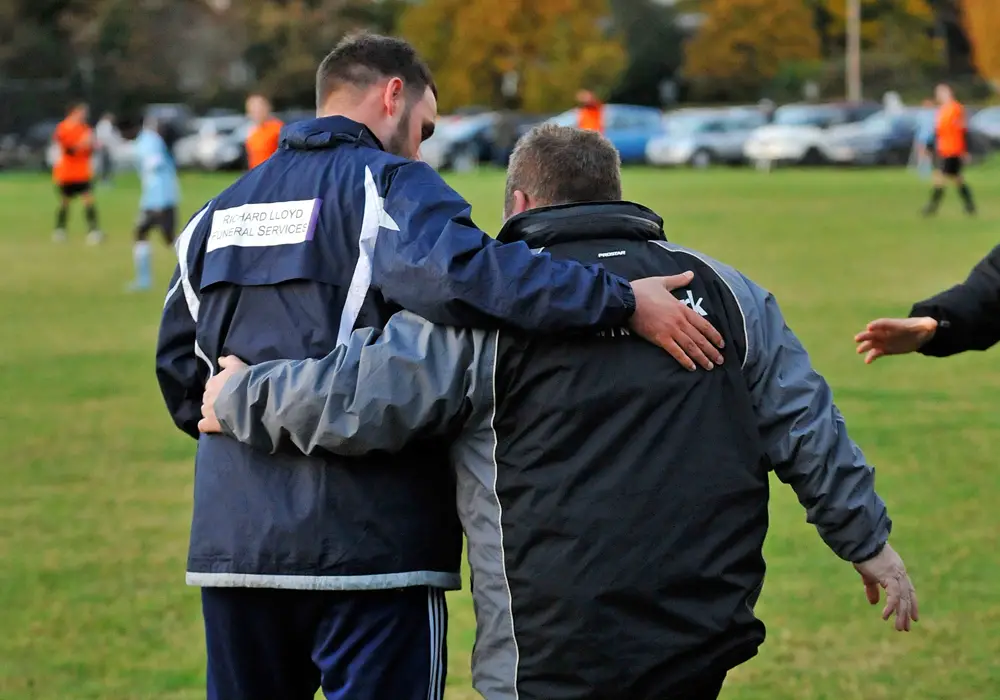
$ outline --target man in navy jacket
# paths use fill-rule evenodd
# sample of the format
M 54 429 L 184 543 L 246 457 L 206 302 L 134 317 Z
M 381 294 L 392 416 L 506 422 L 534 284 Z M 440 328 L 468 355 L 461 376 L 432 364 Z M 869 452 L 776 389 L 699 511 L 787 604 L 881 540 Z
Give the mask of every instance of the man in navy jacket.
M 435 126 L 436 96 L 431 74 L 405 41 L 372 35 L 348 37 L 322 62 L 317 75 L 318 118 L 286 128 L 278 152 L 214 199 L 192 218 L 178 240 L 178 267 L 166 300 L 157 351 L 157 377 L 175 424 L 196 438 L 203 387 L 218 368 L 211 358 L 234 354 L 250 362 L 323 357 L 360 327 L 381 327 L 402 307 L 438 323 L 469 327 L 501 327 L 548 334 L 627 326 L 667 350 L 690 369 L 721 363 L 721 336 L 693 310 L 681 305 L 668 289 L 688 283 L 688 276 L 627 281 L 602 269 L 533 253 L 525 243 L 498 244 L 472 224 L 469 205 L 425 164 L 412 160 Z M 202 588 L 208 656 L 208 697 L 223 699 L 309 699 L 321 685 L 328 698 L 415 700 L 443 696 L 446 618 L 443 590 L 459 588 L 461 536 L 445 443 L 419 439 L 399 454 L 376 453 L 359 460 L 328 454 L 305 456 L 296 450 L 267 455 L 220 436 L 202 436 L 198 445 L 187 581 Z

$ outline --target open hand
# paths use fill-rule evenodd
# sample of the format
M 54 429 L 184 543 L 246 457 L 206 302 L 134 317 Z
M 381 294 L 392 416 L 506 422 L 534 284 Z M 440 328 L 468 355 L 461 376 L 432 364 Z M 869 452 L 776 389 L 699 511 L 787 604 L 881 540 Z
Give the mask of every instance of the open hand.
M 902 559 L 887 543 L 880 553 L 867 561 L 853 565 L 861 576 L 864 585 L 867 599 L 871 605 L 878 605 L 880 598 L 880 589 L 886 590 L 886 603 L 882 611 L 882 620 L 887 620 L 895 613 L 895 630 L 900 631 L 910 631 L 912 622 L 919 621 L 919 612 L 916 592 L 909 578 Z
M 870 322 L 864 331 L 856 335 L 857 353 L 865 355 L 865 363 L 870 364 L 882 356 L 904 354 L 916 351 L 934 336 L 938 324 L 935 319 L 927 317 L 896 319 L 884 318 Z
M 679 275 L 647 278 L 632 282 L 632 287 L 636 300 L 636 309 L 630 322 L 632 329 L 642 337 L 664 349 L 685 368 L 692 371 L 696 370 L 698 365 L 709 371 L 723 362 L 723 356 L 719 349 L 724 347 L 723 337 L 706 319 L 672 295 L 670 291 L 689 285 L 694 276 L 693 272 L 688 271 Z

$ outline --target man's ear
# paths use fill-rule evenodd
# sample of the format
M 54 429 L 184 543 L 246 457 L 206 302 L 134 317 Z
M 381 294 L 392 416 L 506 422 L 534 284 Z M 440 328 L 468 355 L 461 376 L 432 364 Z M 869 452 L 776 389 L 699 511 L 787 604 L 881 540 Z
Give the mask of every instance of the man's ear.
M 509 216 L 514 216 L 524 212 L 531 208 L 531 201 L 529 196 L 521 190 L 514 190 L 512 206 Z
M 383 105 L 388 115 L 393 116 L 401 108 L 403 97 L 403 91 L 404 85 L 402 80 L 397 77 L 392 77 L 387 83 L 383 92 Z

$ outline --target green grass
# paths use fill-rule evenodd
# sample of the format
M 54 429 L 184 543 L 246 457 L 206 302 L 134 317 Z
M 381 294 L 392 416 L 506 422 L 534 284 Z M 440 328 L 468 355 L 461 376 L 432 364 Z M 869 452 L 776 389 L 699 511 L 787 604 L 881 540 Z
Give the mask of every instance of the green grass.
M 760 655 L 732 674 L 722 697 L 736 700 L 997 698 L 1000 686 L 1000 566 L 997 562 L 1000 480 L 995 451 L 1000 440 L 1000 362 L 995 355 L 972 354 L 944 361 L 897 357 L 866 368 L 853 353 L 852 335 L 871 317 L 905 314 L 911 302 L 956 282 L 996 241 L 1000 227 L 1000 169 L 970 173 L 984 213 L 974 222 L 962 218 L 956 196 L 950 192 L 939 220 L 917 218 L 927 185 L 904 172 L 784 171 L 769 175 L 727 169 L 705 173 L 634 170 L 626 173 L 626 195 L 661 212 L 670 238 L 730 262 L 773 291 L 838 398 L 853 435 L 878 469 L 878 486 L 896 523 L 892 541 L 908 563 L 920 595 L 923 619 L 910 635 L 895 634 L 866 603 L 856 573 L 826 550 L 787 488 L 775 483 L 766 553 L 770 571 L 758 610 L 770 632 Z M 100 250 L 83 247 L 82 212 L 73 211 L 70 243 L 58 248 L 49 242 L 53 213 L 53 186 L 42 176 L 0 176 L 0 446 L 0 698 L 204 698 L 202 633 L 197 592 L 183 583 L 191 493 L 193 443 L 174 429 L 161 403 L 152 371 L 162 294 L 124 295 L 131 270 L 129 233 L 138 196 L 134 180 L 100 192 L 101 215 L 111 240 Z M 466 591 L 451 596 L 449 700 L 472 699 L 467 659 L 475 630 Z M 503 174 L 488 172 L 453 178 L 486 231 L 498 229 Z M 183 182 L 185 215 L 228 183 L 225 176 L 188 176 Z M 157 249 L 158 286 L 165 289 L 172 256 Z

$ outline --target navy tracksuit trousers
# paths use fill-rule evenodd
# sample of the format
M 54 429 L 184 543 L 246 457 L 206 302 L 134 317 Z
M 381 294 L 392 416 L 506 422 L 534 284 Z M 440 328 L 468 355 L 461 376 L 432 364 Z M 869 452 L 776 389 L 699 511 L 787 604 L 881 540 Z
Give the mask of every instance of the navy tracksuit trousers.
M 447 617 L 444 592 L 421 587 L 378 591 L 310 591 L 239 588 L 202 588 L 202 597 L 208 657 L 207 700 L 311 700 L 320 687 L 328 700 L 441 700 L 444 694 Z

